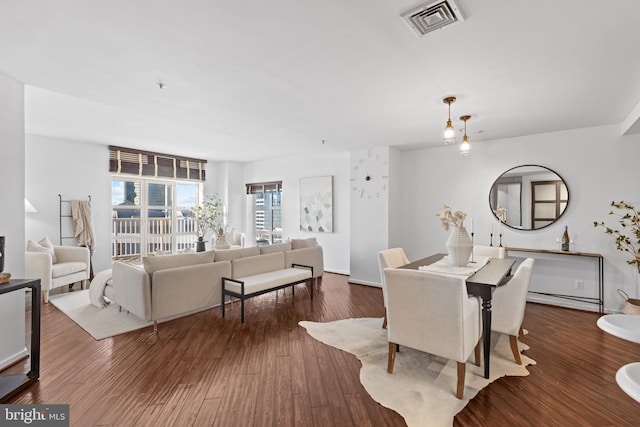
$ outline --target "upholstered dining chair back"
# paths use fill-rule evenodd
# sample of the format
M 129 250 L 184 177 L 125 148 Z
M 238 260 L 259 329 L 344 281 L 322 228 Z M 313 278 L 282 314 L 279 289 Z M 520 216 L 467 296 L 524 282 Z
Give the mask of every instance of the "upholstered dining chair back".
M 492 246 L 474 245 L 473 250 L 473 256 L 476 257 L 502 258 L 506 258 L 506 247 Z
M 521 334 L 521 328 L 524 317 L 526 304 L 526 300 L 534 263 L 534 258 L 528 258 L 521 262 L 512 278 L 504 285 L 497 288 L 494 292 L 492 302 L 492 330 L 509 335 L 514 358 L 519 365 L 520 363 L 519 351 L 517 348 L 517 335 Z
M 458 365 L 458 383 L 457 396 L 461 399 L 464 386 L 464 365 L 471 354 L 476 348 L 476 364 L 479 363 L 479 345 L 481 334 L 481 317 L 478 299 L 467 294 L 465 278 L 435 274 L 416 270 L 386 268 L 384 272 L 387 289 L 387 303 L 389 354 L 388 372 L 392 372 L 395 358 L 396 345 L 404 346 L 456 361 Z
M 380 273 L 383 292 L 383 303 L 386 310 L 387 303 L 384 269 L 387 268 L 396 268 L 409 263 L 410 262 L 406 256 L 404 250 L 398 247 L 388 249 L 378 252 L 378 260 Z M 383 322 L 383 329 L 387 324 L 386 312 Z

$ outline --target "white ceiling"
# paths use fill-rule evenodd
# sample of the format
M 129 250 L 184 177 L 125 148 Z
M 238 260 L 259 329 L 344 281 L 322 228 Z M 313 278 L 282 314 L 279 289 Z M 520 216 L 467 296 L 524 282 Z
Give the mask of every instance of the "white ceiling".
M 394 145 L 402 148 L 440 145 L 447 112 L 444 96 L 458 96 L 450 114 L 459 128 L 461 115 L 471 114 L 467 127 L 471 142 L 608 124 L 620 124 L 621 132 L 637 130 L 640 96 L 640 0 L 545 0 L 457 0 L 467 19 L 419 38 L 399 16 L 419 3 L 409 0 L 247 0 L 243 1 L 195 0 L 2 0 L 0 4 L 0 71 L 26 84 L 26 132 L 88 142 L 118 145 L 208 159 L 247 161 L 293 154 Z M 161 91 L 157 85 L 160 80 L 167 86 Z

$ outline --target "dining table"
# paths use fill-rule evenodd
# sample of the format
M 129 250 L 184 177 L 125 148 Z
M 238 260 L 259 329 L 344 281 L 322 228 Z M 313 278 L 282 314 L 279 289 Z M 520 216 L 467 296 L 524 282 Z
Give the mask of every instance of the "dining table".
M 484 377 L 488 379 L 490 374 L 491 321 L 492 313 L 492 299 L 493 293 L 497 287 L 502 286 L 510 280 L 511 276 L 511 271 L 516 259 L 508 258 L 489 258 L 485 264 L 476 271 L 465 278 L 468 294 L 481 298 L 482 316 L 482 323 L 483 329 L 482 333 L 483 347 Z M 412 262 L 398 268 L 418 270 L 417 269 L 434 264 L 442 259 L 447 255 L 438 253 Z M 446 274 L 446 269 L 441 272 Z

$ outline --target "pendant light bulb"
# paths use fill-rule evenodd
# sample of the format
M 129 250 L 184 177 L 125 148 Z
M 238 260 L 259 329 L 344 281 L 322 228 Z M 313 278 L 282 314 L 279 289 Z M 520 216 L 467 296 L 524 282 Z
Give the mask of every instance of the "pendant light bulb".
M 443 99 L 444 103 L 448 104 L 448 118 L 443 136 L 445 144 L 449 144 L 455 141 L 455 131 L 452 124 L 450 116 L 450 107 L 452 103 L 456 101 L 456 97 L 447 97 Z
M 471 147 L 470 146 L 469 139 L 466 132 L 466 127 L 467 119 L 468 121 L 471 117 L 470 115 L 460 116 L 460 120 L 464 121 L 464 134 L 462 142 L 459 150 L 461 155 L 466 156 L 469 152 Z
M 450 119 L 447 122 L 444 133 L 444 137 L 446 140 L 450 140 L 454 138 L 455 132 Z

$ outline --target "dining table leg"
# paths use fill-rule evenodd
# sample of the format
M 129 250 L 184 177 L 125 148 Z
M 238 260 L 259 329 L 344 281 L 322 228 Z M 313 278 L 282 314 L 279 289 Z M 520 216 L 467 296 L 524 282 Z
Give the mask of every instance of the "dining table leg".
M 483 345 L 484 377 L 489 380 L 490 370 L 490 358 L 491 336 L 491 330 L 492 312 L 491 308 L 492 304 L 492 299 L 490 294 L 488 297 L 482 297 L 482 304 L 483 340 Z

